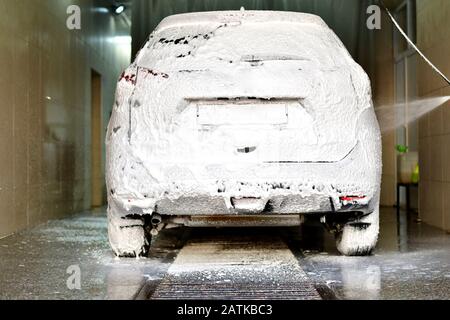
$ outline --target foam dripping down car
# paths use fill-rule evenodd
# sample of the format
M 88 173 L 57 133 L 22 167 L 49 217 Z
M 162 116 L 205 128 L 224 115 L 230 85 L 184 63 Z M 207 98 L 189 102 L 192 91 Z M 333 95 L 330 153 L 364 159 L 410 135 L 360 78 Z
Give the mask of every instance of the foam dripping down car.
M 300 13 L 259 11 L 225 11 L 186 14 L 171 16 L 163 20 L 151 35 L 131 66 L 124 71 L 117 85 L 116 98 L 107 133 L 106 179 L 108 192 L 108 217 L 110 245 L 118 256 L 146 255 L 153 236 L 165 228 L 184 226 L 292 226 L 301 224 L 305 216 L 318 216 L 327 228 L 335 234 L 338 251 L 346 255 L 363 255 L 371 253 L 376 244 L 379 230 L 379 197 L 381 170 L 381 145 L 380 131 L 373 107 L 369 79 L 361 67 L 354 61 L 333 31 L 317 16 Z

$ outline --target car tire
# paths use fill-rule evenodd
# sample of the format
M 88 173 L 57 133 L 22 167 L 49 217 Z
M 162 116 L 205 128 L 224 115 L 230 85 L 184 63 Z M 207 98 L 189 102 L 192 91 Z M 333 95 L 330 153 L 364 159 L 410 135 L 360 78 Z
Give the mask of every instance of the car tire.
M 377 205 L 375 210 L 370 214 L 358 220 L 347 223 L 340 231 L 336 233 L 336 245 L 339 252 L 344 255 L 349 256 L 364 256 L 372 254 L 374 249 L 375 249 L 378 238 L 379 230 L 379 207 Z
M 108 235 L 110 244 L 115 254 L 120 257 L 133 257 L 146 256 L 149 250 L 151 242 L 151 236 L 147 231 L 142 220 L 140 219 L 131 219 L 119 217 L 109 213 L 108 216 Z

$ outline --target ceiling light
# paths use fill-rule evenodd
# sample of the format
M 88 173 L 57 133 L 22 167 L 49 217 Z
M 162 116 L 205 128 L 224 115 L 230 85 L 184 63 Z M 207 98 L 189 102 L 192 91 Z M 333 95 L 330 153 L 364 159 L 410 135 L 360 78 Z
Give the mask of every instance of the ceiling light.
M 110 13 L 110 10 L 108 8 L 104 7 L 95 7 L 97 8 L 93 8 L 92 11 L 95 13 Z
M 119 15 L 125 11 L 125 6 L 122 4 L 118 5 L 117 5 L 113 7 L 114 13 L 117 15 Z

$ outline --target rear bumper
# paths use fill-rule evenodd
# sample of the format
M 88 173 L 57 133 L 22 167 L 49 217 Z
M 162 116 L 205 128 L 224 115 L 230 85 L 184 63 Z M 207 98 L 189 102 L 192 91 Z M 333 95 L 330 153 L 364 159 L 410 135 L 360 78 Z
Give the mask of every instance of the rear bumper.
M 143 184 L 147 177 L 139 177 L 140 192 L 136 192 L 137 188 L 130 192 L 125 185 L 109 185 L 109 198 L 110 212 L 122 216 L 152 214 L 186 216 L 219 216 L 252 214 L 277 215 L 289 215 L 313 213 L 350 212 L 371 213 L 377 204 L 380 184 L 379 169 L 373 159 L 373 154 L 369 157 L 362 144 L 358 143 L 357 147 L 343 160 L 335 163 L 277 163 L 222 165 L 200 165 L 201 172 L 195 171 L 199 168 L 178 165 L 173 168 L 151 168 L 158 172 L 168 171 L 177 174 L 164 176 L 158 183 Z M 197 179 L 190 178 L 189 172 L 196 172 Z M 247 206 L 246 199 L 252 199 L 251 204 Z M 244 204 L 238 202 L 244 198 Z
M 377 204 L 376 192 L 363 186 L 352 185 L 351 188 L 344 186 L 340 189 L 339 185 L 327 184 L 314 184 L 287 182 L 283 183 L 257 183 L 241 182 L 237 183 L 242 188 L 227 190 L 224 182 L 220 182 L 215 193 L 201 193 L 187 194 L 171 199 L 169 195 L 163 196 L 156 200 L 152 199 L 127 199 L 110 197 L 109 201 L 110 209 L 120 215 L 141 215 L 157 213 L 163 216 L 226 216 L 265 215 L 269 216 L 278 215 L 290 215 L 324 213 L 335 213 L 356 212 L 362 214 L 367 214 L 372 212 Z
M 339 196 L 331 196 L 324 194 L 278 194 L 269 197 L 249 198 L 231 198 L 220 196 L 212 197 L 208 196 L 186 197 L 182 197 L 175 200 L 163 199 L 157 202 L 155 212 L 161 215 L 214 215 L 221 216 L 232 215 L 265 214 L 269 215 L 278 214 L 282 215 L 316 213 L 343 212 L 354 212 L 369 213 L 373 211 L 373 200 L 364 197 L 360 202 L 347 203 L 343 202 Z M 258 203 L 251 206 L 240 206 L 236 201 L 244 201 L 248 199 Z

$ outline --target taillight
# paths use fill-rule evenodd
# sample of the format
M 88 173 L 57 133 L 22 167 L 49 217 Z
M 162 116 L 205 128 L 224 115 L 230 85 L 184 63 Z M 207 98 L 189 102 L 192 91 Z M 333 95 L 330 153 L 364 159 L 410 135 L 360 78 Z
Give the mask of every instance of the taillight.
M 366 196 L 343 196 L 339 198 L 341 202 L 345 205 L 347 204 L 351 204 L 361 202 L 361 201 L 366 199 Z

